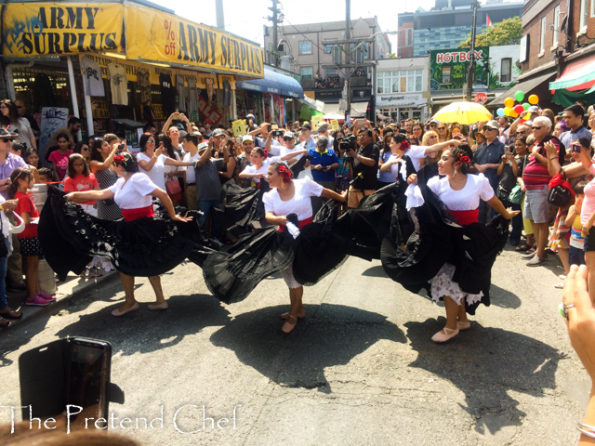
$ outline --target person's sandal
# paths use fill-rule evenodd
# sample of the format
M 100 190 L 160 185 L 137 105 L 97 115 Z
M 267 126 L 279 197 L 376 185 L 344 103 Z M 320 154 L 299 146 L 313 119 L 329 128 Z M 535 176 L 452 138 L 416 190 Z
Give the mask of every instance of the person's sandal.
M 283 325 L 281 329 L 283 333 L 288 334 L 292 332 L 295 328 L 297 324 L 298 320 L 295 316 L 291 315 L 288 315 L 288 317 L 286 321 Z
M 10 326 L 11 324 L 11 322 L 9 320 L 5 319 L 0 319 L 0 328 L 6 328 Z
M 459 334 L 459 329 L 450 329 L 446 327 L 445 327 L 433 335 L 431 339 L 433 342 L 440 343 L 444 343 L 448 341 Z
M 19 319 L 23 316 L 22 312 L 14 311 L 15 310 L 10 310 L 6 312 L 0 313 L 0 317 L 7 319 Z
M 457 321 L 457 327 L 459 331 L 463 331 L 467 330 L 471 328 L 471 322 L 468 320 L 464 321 Z
M 517 246 L 515 249 L 516 252 L 526 252 L 530 247 L 528 244 L 524 243 Z
M 284 320 L 288 320 L 290 315 L 290 313 L 289 312 L 285 312 L 280 315 L 280 318 Z M 305 312 L 304 314 L 295 316 L 299 319 L 301 319 L 305 318 Z

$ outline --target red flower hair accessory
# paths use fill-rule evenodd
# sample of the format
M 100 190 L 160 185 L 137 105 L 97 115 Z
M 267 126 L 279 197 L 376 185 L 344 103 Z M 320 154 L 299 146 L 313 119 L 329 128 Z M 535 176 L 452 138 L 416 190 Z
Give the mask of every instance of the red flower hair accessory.
M 455 163 L 458 165 L 462 164 L 466 165 L 470 163 L 471 162 L 470 158 L 466 155 L 461 155 L 463 154 L 459 153 L 457 155 L 458 161 Z
M 400 149 L 404 151 L 405 151 L 409 149 L 410 147 L 411 146 L 409 141 L 408 140 L 404 140 L 401 142 Z
M 291 171 L 284 165 L 282 164 L 278 167 L 277 172 L 283 177 L 283 181 L 288 184 L 291 180 L 292 175 Z
M 125 162 L 125 158 L 124 155 L 115 155 L 114 158 L 113 157 L 115 163 L 119 164 L 123 164 Z
M 268 157 L 268 151 L 267 149 L 263 149 L 263 153 L 264 159 L 267 159 Z

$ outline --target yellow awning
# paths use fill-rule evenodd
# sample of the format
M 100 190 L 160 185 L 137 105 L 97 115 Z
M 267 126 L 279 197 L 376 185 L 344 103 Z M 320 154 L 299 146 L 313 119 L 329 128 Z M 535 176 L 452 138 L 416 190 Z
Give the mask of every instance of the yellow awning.
M 49 2 L 11 2 L 2 6 L 4 38 L 2 44 L 2 56 L 14 58 L 35 58 L 89 53 L 102 54 L 108 53 L 121 54 L 126 60 L 159 64 L 182 69 L 191 69 L 224 74 L 233 74 L 250 78 L 260 78 L 264 77 L 263 52 L 257 44 L 231 34 L 204 25 L 191 22 L 169 13 L 148 7 L 118 3 L 100 2 L 91 3 Z

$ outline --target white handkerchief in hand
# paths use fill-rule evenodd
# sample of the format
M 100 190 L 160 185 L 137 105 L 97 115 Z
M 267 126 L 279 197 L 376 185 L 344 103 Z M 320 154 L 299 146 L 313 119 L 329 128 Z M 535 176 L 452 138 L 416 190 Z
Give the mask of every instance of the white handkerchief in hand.
M 300 233 L 300 229 L 294 224 L 290 222 L 287 222 L 286 227 L 286 228 L 290 235 L 292 235 L 295 240 L 299 235 Z

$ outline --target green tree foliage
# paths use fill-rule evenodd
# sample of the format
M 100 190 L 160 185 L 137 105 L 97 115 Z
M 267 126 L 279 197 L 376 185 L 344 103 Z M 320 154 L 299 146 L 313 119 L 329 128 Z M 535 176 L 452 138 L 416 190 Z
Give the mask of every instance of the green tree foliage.
M 483 46 L 494 46 L 499 45 L 518 44 L 523 34 L 522 29 L 521 17 L 513 17 L 502 21 L 484 29 L 482 33 L 476 36 L 476 47 Z M 470 48 L 471 44 L 471 33 L 469 33 L 468 38 L 459 44 L 458 48 Z

